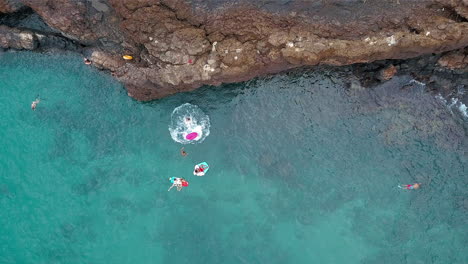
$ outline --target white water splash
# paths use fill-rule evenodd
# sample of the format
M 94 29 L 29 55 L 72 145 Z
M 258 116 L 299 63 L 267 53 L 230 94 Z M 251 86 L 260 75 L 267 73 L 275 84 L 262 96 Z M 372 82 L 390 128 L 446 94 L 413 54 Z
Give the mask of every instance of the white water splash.
M 410 82 L 409 80 L 409 84 L 413 84 L 413 83 L 418 85 L 421 86 L 426 86 L 426 84 L 422 82 L 418 81 L 414 79 L 413 78 Z
M 188 144 L 201 143 L 210 133 L 210 119 L 198 106 L 187 103 L 174 109 L 171 115 L 171 123 L 169 126 L 169 131 L 173 140 L 179 143 L 184 144 Z M 196 138 L 192 140 L 189 140 L 185 137 L 189 134 L 195 132 L 198 134 Z
M 439 100 L 445 105 L 447 105 L 447 100 L 440 94 L 436 95 L 435 98 Z
M 440 94 L 436 95 L 438 96 L 434 96 L 443 103 L 449 109 L 452 114 L 454 114 L 453 109 L 457 109 L 461 114 L 464 118 L 468 118 L 468 110 L 466 105 L 457 98 L 452 98 L 450 99 L 450 103 Z
M 447 106 L 450 108 L 451 108 L 457 104 L 458 102 L 458 98 L 451 98 L 451 103 Z
M 462 113 L 464 117 L 468 118 L 467 107 L 465 104 L 461 103 L 460 103 L 458 107 L 459 111 Z

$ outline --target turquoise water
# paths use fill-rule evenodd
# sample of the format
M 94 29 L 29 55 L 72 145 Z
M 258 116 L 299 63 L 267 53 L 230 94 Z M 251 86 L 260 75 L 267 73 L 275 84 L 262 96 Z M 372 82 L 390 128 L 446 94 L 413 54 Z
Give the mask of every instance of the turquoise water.
M 104 74 L 82 64 L 82 59 L 74 55 L 51 55 L 28 53 L 0 53 L 0 105 L 2 112 L 0 131 L 0 263 L 335 263 L 468 263 L 468 155 L 467 122 L 449 110 L 423 87 L 408 85 L 409 77 L 399 77 L 374 90 L 346 86 L 344 79 L 351 78 L 349 73 L 321 70 L 290 73 L 233 85 L 205 88 L 148 103 L 137 102 L 129 98 L 122 86 Z M 168 129 L 173 108 L 187 102 L 198 106 L 211 117 L 211 133 L 202 144 L 186 145 L 187 158 L 178 153 L 182 146 L 171 139 Z M 180 192 L 167 190 L 171 176 L 185 177 L 191 184 Z M 212 166 L 205 177 L 192 176 L 193 165 L 205 160 Z M 402 191 L 396 185 L 423 182 L 422 189 L 415 191 Z M 29 106 L 38 94 L 43 100 L 34 112 Z

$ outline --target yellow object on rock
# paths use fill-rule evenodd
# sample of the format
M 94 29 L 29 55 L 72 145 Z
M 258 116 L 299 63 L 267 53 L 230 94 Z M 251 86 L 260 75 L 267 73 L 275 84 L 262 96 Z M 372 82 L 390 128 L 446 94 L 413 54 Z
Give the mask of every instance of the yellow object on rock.
M 133 58 L 133 57 L 129 55 L 125 55 L 124 54 L 123 59 L 128 60 L 132 60 Z

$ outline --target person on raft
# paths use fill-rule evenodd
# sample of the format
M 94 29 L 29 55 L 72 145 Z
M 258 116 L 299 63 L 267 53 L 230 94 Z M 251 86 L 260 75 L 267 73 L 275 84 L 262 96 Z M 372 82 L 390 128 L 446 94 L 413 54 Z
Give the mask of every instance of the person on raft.
M 182 188 L 188 186 L 188 182 L 184 179 L 182 178 L 172 177 L 168 179 L 171 181 L 172 185 L 168 190 L 169 191 L 174 187 L 176 187 L 177 191 L 181 191 Z
M 415 184 L 410 185 L 412 184 L 404 185 L 399 185 L 398 187 L 402 189 L 412 190 L 415 189 L 419 189 L 421 184 L 422 183 L 413 183 Z
M 195 165 L 194 171 L 193 174 L 197 176 L 203 176 L 205 175 L 205 171 L 206 167 L 203 165 Z
M 36 98 L 36 100 L 32 102 L 31 107 L 32 110 L 35 110 L 37 106 L 40 102 L 40 99 L 38 98 Z

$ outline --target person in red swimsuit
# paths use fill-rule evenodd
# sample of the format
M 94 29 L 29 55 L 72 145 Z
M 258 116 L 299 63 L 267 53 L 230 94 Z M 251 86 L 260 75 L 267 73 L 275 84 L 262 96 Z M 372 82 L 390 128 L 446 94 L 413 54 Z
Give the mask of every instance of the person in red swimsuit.
M 420 187 L 421 183 L 414 183 L 416 184 L 403 185 L 399 185 L 399 188 L 410 190 L 417 189 L 421 188 Z
M 196 165 L 194 169 L 194 173 L 193 174 L 197 176 L 204 176 L 205 174 L 205 166 L 203 165 Z
M 32 102 L 31 107 L 32 110 L 35 110 L 37 106 L 40 102 L 40 99 L 38 98 L 36 98 L 36 100 Z

